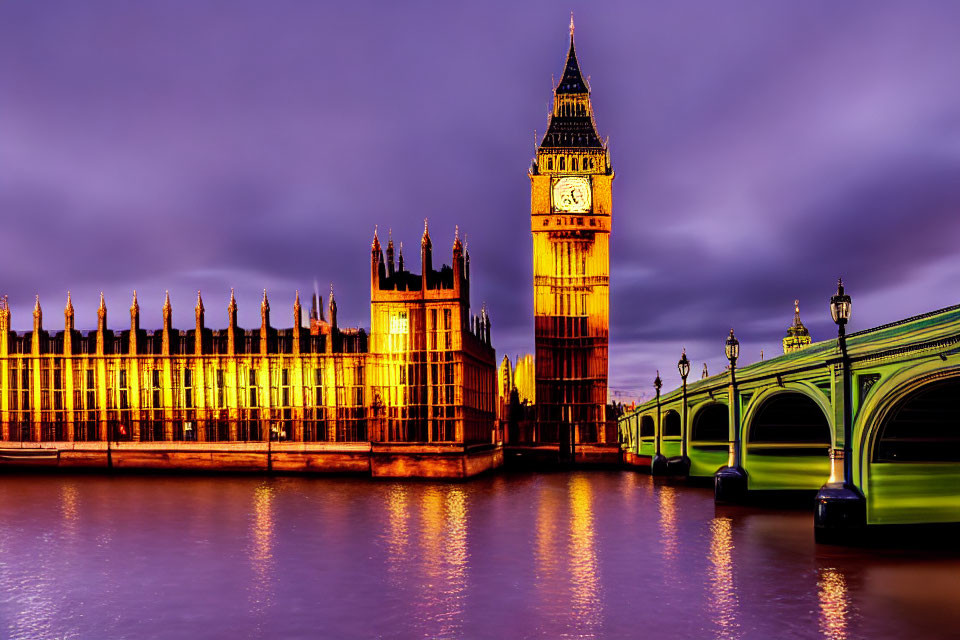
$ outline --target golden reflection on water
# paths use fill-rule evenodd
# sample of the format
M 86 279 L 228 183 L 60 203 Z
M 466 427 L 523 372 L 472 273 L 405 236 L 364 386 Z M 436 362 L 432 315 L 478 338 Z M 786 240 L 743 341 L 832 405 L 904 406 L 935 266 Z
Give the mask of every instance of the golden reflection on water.
M 828 640 L 847 640 L 847 620 L 849 609 L 848 591 L 844 575 L 835 568 L 823 568 L 818 570 L 818 592 L 820 611 L 820 628 L 822 636 Z
M 410 518 L 409 501 L 406 488 L 400 484 L 393 484 L 386 495 L 386 502 L 388 518 L 386 543 L 388 555 L 387 559 L 389 580 L 395 585 L 403 582 L 408 565 L 409 531 L 409 522 Z
M 536 518 L 534 548 L 535 576 L 534 577 L 536 589 L 539 599 L 539 610 L 544 613 L 543 618 L 551 618 L 565 612 L 566 608 L 561 606 L 559 595 L 562 587 L 558 567 L 559 554 L 557 547 L 556 533 L 559 520 L 559 501 L 557 492 L 545 490 L 540 491 Z
M 677 521 L 676 488 L 668 486 L 660 486 L 658 493 L 658 501 L 659 523 L 661 538 L 660 543 L 661 553 L 668 572 L 672 567 L 673 562 L 677 557 L 679 541 Z
M 732 552 L 734 548 L 732 533 L 732 522 L 730 518 L 716 516 L 711 522 L 710 562 L 709 607 L 717 631 L 716 638 L 726 639 L 738 637 L 739 624 L 737 620 L 738 600 L 734 579 Z
M 251 608 L 262 616 L 271 603 L 273 590 L 273 545 L 274 525 L 273 503 L 274 493 L 271 484 L 261 483 L 253 492 L 253 516 L 251 526 L 251 540 L 250 561 L 254 576 L 251 592 Z
M 423 552 L 422 560 L 426 578 L 421 600 L 423 606 L 419 617 L 423 627 L 431 630 L 428 637 L 441 638 L 460 637 L 462 633 L 465 595 L 469 565 L 469 551 L 467 543 L 468 505 L 466 495 L 462 488 L 454 487 L 431 486 L 425 490 L 421 502 L 421 513 Z
M 72 540 L 76 538 L 79 521 L 78 500 L 78 492 L 75 484 L 64 484 L 60 490 L 60 503 L 64 537 Z
M 592 486 L 590 480 L 582 475 L 575 475 L 570 479 L 569 490 L 571 513 L 570 548 L 571 586 L 573 620 L 579 629 L 581 637 L 594 637 L 602 619 L 602 598 L 599 572 L 595 541 Z

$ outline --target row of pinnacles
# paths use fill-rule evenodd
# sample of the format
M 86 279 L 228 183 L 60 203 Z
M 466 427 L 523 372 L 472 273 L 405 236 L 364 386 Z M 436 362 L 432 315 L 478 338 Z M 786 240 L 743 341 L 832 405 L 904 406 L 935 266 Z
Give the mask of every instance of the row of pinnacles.
M 375 227 L 371 250 L 371 289 L 373 302 L 426 300 L 445 300 L 462 302 L 469 309 L 470 291 L 470 257 L 466 245 L 459 237 L 459 226 L 455 228 L 451 266 L 444 264 L 438 269 L 434 270 L 432 244 L 428 223 L 425 218 L 420 250 L 421 274 L 415 274 L 405 268 L 402 241 L 397 252 L 390 230 L 385 255 Z M 489 314 L 483 304 L 480 314 L 470 316 L 467 329 L 484 344 L 491 345 Z
M 75 329 L 75 314 L 70 291 L 64 311 L 64 331 L 51 334 L 43 329 L 42 310 L 38 294 L 34 305 L 32 331 L 24 333 L 12 332 L 8 296 L 0 300 L 0 358 L 11 354 L 180 355 L 233 355 L 237 354 L 362 352 L 366 350 L 366 333 L 361 329 L 339 329 L 337 322 L 337 307 L 331 284 L 328 306 L 329 321 L 322 314 L 320 297 L 314 294 L 309 317 L 309 327 L 303 327 L 299 290 L 295 295 L 293 307 L 293 328 L 277 329 L 271 326 L 269 301 L 265 289 L 261 303 L 261 325 L 259 329 L 245 330 L 237 325 L 237 304 L 233 289 L 227 307 L 227 329 L 211 330 L 205 326 L 205 308 L 201 293 L 197 292 L 194 329 L 185 331 L 172 328 L 172 305 L 167 291 L 162 308 L 162 329 L 149 332 L 140 328 L 140 304 L 135 290 L 130 308 L 130 330 L 117 333 L 107 328 L 107 308 L 102 291 L 97 312 L 97 327 L 95 331 L 82 332 Z

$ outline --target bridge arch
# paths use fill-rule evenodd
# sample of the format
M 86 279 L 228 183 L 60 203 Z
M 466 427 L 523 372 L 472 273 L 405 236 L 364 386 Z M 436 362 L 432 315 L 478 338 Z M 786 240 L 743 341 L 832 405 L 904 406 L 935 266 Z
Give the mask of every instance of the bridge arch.
M 854 422 L 854 477 L 867 499 L 867 521 L 872 524 L 960 521 L 960 363 L 947 364 L 938 359 L 900 369 L 877 384 L 866 396 Z
M 688 416 L 689 424 L 688 433 L 684 434 L 688 444 L 688 455 L 691 462 L 690 475 L 696 477 L 712 477 L 718 469 L 727 464 L 729 460 L 729 408 L 727 403 L 711 399 L 694 406 Z
M 818 490 L 830 477 L 830 452 L 834 438 L 832 419 L 832 405 L 823 393 L 812 384 L 795 382 L 763 391 L 757 394 L 748 407 L 742 422 L 742 461 L 748 476 L 748 487 L 753 490 Z
M 681 407 L 667 409 L 663 413 L 661 419 L 661 454 L 668 458 L 674 458 L 682 456 L 682 421 L 680 411 Z
M 656 434 L 656 424 L 654 416 L 650 414 L 645 414 L 639 418 L 639 436 L 638 455 L 645 456 L 651 456 L 655 454 L 656 450 L 655 440 Z
M 662 420 L 663 437 L 677 437 L 682 435 L 681 417 L 679 411 L 675 409 L 669 409 L 664 414 Z

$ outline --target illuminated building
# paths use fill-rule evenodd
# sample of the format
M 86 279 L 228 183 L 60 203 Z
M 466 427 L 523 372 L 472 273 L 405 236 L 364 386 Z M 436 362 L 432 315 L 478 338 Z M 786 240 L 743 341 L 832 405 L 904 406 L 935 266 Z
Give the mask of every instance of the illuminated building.
M 484 307 L 478 316 L 471 316 L 469 302 L 469 258 L 456 232 L 452 249 L 452 265 L 434 270 L 432 264 L 432 242 L 425 222 L 421 245 L 421 274 L 414 274 L 404 268 L 402 255 L 395 267 L 392 237 L 387 244 L 386 259 L 376 233 L 371 250 L 371 301 L 370 370 L 377 431 L 372 438 L 381 442 L 452 442 L 468 444 L 492 442 L 496 395 L 494 351 L 490 344 L 490 320 Z
M 259 329 L 237 327 L 237 303 L 231 290 L 225 329 L 211 330 L 205 324 L 205 304 L 198 291 L 193 329 L 173 329 L 169 294 L 162 305 L 162 328 L 153 332 L 140 329 L 140 305 L 135 291 L 130 308 L 130 329 L 116 332 L 107 328 L 107 305 L 101 293 L 96 330 L 83 332 L 74 329 L 74 309 L 68 292 L 62 331 L 46 332 L 39 297 L 35 301 L 32 332 L 12 332 L 7 298 L 0 305 L 0 435 L 10 456 L 30 455 L 34 461 L 60 465 L 99 466 L 266 468 L 290 470 L 376 471 L 374 443 L 445 443 L 444 455 L 465 454 L 468 444 L 495 443 L 495 363 L 488 315 L 469 316 L 469 267 L 458 238 L 454 242 L 453 266 L 433 271 L 429 236 L 425 231 L 422 250 L 423 274 L 418 276 L 384 261 L 374 237 L 371 330 L 339 328 L 332 286 L 325 319 L 318 296 L 313 296 L 308 327 L 303 326 L 299 293 L 293 297 L 292 328 L 276 329 L 271 324 L 271 306 L 264 290 Z M 390 468 L 385 475 L 470 475 L 465 469 Z
M 802 350 L 811 344 L 811 338 L 808 330 L 803 324 L 800 319 L 799 310 L 799 301 L 795 299 L 795 314 L 793 324 L 787 329 L 787 333 L 783 340 L 783 350 L 784 354 L 790 353 Z
M 588 85 L 581 72 L 575 51 L 571 18 L 570 45 L 562 78 L 554 88 L 553 104 L 546 133 L 541 140 L 529 172 L 531 183 L 531 216 L 533 240 L 537 426 L 533 441 L 543 443 L 561 443 L 561 450 L 569 451 L 570 443 L 615 443 L 614 428 L 606 422 L 608 363 L 609 286 L 609 238 L 612 208 L 611 189 L 614 176 L 607 147 L 597 133 Z

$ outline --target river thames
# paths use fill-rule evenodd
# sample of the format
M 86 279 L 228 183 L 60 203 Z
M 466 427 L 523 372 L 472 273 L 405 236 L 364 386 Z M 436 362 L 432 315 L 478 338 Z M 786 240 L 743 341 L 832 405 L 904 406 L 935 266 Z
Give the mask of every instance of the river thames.
M 0 484 L 0 638 L 817 638 L 948 637 L 960 627 L 960 553 L 924 547 L 851 549 L 815 546 L 809 509 L 715 508 L 711 490 L 666 483 L 628 471 L 490 475 L 467 483 L 383 482 L 352 478 L 53 475 L 4 475 Z

